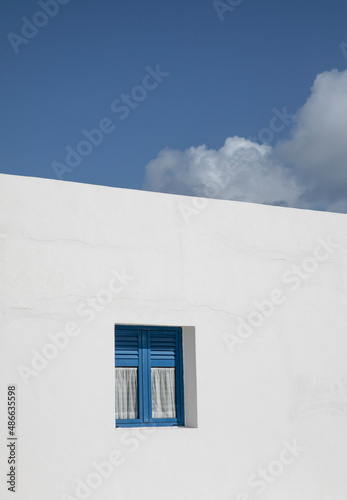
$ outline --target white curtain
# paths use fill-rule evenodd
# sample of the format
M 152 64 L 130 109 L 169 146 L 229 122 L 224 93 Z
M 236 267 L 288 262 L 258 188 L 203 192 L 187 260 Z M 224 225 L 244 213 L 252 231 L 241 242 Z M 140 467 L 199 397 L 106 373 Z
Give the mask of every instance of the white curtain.
M 133 419 L 138 418 L 137 392 L 137 381 L 138 377 L 137 372 L 137 367 L 115 367 L 115 374 L 116 385 L 115 396 L 115 419 Z
M 152 399 L 152 418 L 176 418 L 175 387 L 175 368 L 151 368 L 151 377 Z

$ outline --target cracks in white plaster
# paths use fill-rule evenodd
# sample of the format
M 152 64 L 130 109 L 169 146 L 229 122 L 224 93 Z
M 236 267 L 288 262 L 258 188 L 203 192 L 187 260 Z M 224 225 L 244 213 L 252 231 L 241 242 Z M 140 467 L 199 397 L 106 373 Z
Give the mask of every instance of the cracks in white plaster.
M 42 243 L 53 243 L 60 242 L 75 243 L 87 246 L 94 249 L 97 248 L 117 249 L 119 249 L 119 246 L 102 244 L 96 243 L 97 244 L 92 244 L 86 241 L 85 241 L 78 239 L 61 238 L 49 240 L 50 239 L 39 239 L 28 237 L 25 239 L 29 240 Z
M 53 243 L 60 242 L 75 243 L 87 246 L 93 248 L 97 248 L 102 247 L 100 248 L 115 249 L 119 249 L 119 245 L 112 245 L 97 243 L 93 244 L 88 242 L 81 239 L 69 238 L 65 238 L 45 239 L 35 238 L 27 235 L 27 233 L 16 228 L 12 227 L 12 231 L 18 233 L 24 240 L 28 240 L 36 242 L 45 243 Z M 2 236 L 6 237 L 6 238 L 10 236 L 10 234 L 4 234 L 0 233 L 0 241 Z

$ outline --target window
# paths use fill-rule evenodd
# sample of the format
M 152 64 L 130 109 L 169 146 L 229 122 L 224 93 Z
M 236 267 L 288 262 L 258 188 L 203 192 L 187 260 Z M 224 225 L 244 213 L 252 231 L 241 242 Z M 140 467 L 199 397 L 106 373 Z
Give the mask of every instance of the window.
M 177 327 L 155 327 L 116 325 L 115 330 L 115 377 L 116 385 L 115 389 L 116 401 L 115 407 L 116 413 L 116 427 L 133 426 L 184 426 L 183 389 L 183 380 L 182 329 Z

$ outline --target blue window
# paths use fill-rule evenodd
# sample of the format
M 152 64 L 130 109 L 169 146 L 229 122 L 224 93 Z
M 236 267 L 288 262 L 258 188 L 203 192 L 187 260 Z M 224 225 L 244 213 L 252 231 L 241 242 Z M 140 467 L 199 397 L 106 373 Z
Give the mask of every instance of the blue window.
M 116 427 L 133 426 L 184 426 L 183 389 L 183 380 L 182 329 L 177 327 L 163 327 L 115 325 L 115 369 Z

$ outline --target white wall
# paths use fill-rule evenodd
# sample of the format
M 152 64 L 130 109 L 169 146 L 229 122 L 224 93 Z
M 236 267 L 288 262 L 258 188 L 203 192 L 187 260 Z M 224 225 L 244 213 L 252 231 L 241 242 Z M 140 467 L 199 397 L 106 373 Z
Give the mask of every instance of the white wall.
M 186 197 L 16 176 L 0 175 L 0 289 L 1 311 L 0 363 L 1 371 L 0 498 L 14 498 L 7 490 L 6 405 L 6 385 L 17 385 L 17 473 L 16 496 L 18 500 L 54 500 L 79 498 L 137 500 L 254 500 L 261 492 L 264 500 L 346 500 L 347 482 L 347 332 L 347 216 L 210 199 L 202 209 L 203 202 Z M 114 429 L 114 323 L 195 326 L 198 428 Z M 279 302 L 265 316 L 253 315 L 262 325 L 258 327 L 239 327 L 257 309 L 253 301 L 263 302 L 271 297 Z M 110 477 L 98 480 L 95 464 L 113 459 L 114 465 L 104 466 Z M 32 359 L 43 353 L 54 358 L 32 366 Z M 75 492 L 80 481 L 93 483 L 93 489 Z M 335 244 L 326 252 L 319 242 L 330 240 Z M 291 268 L 296 265 L 305 278 L 295 277 Z M 195 369 L 186 365 L 186 376 L 193 377 Z M 54 337 L 62 348 L 48 347 Z M 92 312 L 89 300 L 94 300 L 99 311 Z M 187 405 L 194 414 L 194 401 L 190 399 Z M 60 334 L 67 328 L 71 335 Z

